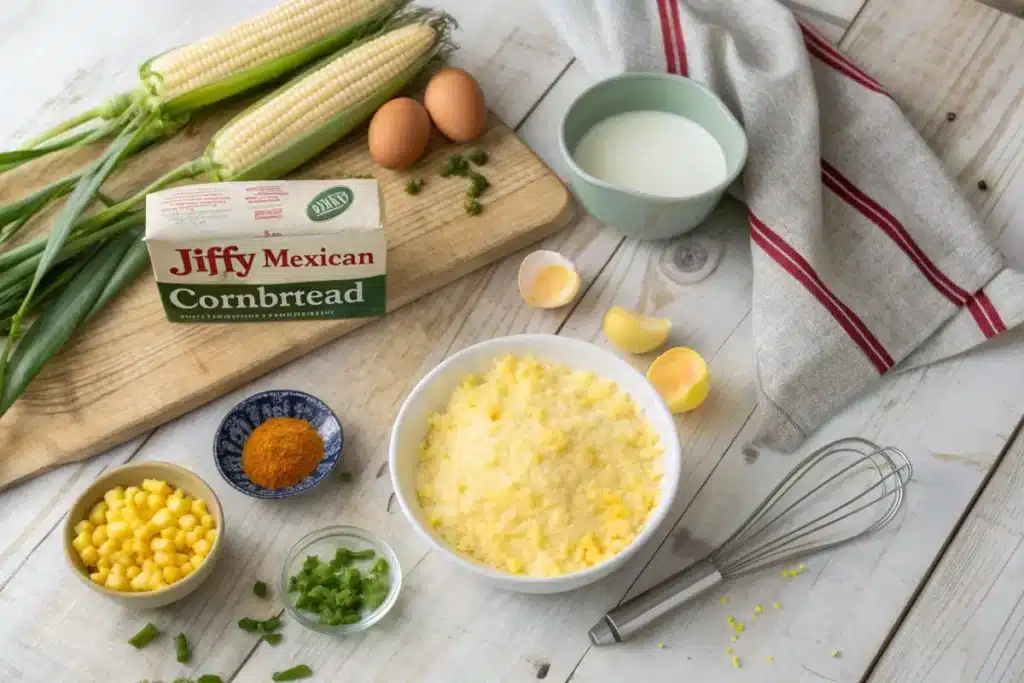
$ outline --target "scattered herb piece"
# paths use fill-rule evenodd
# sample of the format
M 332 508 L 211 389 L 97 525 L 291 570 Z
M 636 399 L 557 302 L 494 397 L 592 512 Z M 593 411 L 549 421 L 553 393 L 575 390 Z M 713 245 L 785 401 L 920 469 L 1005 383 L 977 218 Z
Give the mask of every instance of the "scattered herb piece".
M 199 677 L 196 681 L 196 683 L 223 683 L 221 677 L 217 675 L 206 674 Z
M 766 657 L 766 661 L 769 662 L 773 662 L 774 660 L 773 656 L 769 655 L 767 656 Z
M 742 668 L 741 665 L 739 657 L 735 655 L 731 656 L 731 661 L 734 668 L 738 669 Z
M 238 626 L 243 630 L 251 633 L 258 632 L 261 626 L 261 622 L 247 617 L 244 617 L 238 621 Z
M 951 122 L 955 121 L 955 120 L 957 116 L 955 112 L 950 111 L 946 113 L 946 117 L 947 121 Z
M 298 665 L 293 668 L 278 672 L 273 673 L 272 680 L 276 682 L 300 680 L 312 676 L 313 672 L 307 665 Z
M 137 649 L 142 649 L 155 639 L 159 635 L 159 631 L 153 623 L 148 623 L 128 641 L 131 645 Z
M 728 597 L 724 595 L 720 597 L 720 603 L 724 605 L 728 604 Z
M 467 191 L 467 196 L 471 198 L 476 198 L 482 195 L 490 186 L 490 184 L 486 177 L 474 171 L 470 171 L 469 176 L 471 180 L 470 188 Z
M 346 483 L 351 483 L 354 479 L 354 475 L 350 472 L 346 471 L 342 471 L 337 475 L 341 482 Z
M 842 654 L 840 650 L 833 650 L 830 655 L 834 658 L 840 658 Z
M 279 644 L 282 640 L 282 634 L 276 633 L 268 633 L 263 636 L 263 640 L 271 645 L 275 645 Z
M 776 601 L 776 602 L 773 603 L 773 607 L 776 609 L 781 609 L 782 606 L 781 603 Z
M 258 597 L 262 598 L 266 598 L 268 591 L 267 584 L 262 581 L 255 581 L 253 588 L 253 593 Z
M 464 177 L 470 172 L 469 164 L 465 158 L 459 154 L 454 154 L 448 157 L 444 166 L 439 174 L 443 177 L 457 176 Z
M 279 617 L 273 617 L 260 623 L 260 628 L 263 633 L 272 633 L 280 630 L 282 624 Z
M 475 149 L 467 155 L 469 161 L 478 166 L 484 165 L 489 161 L 489 156 L 486 151 L 479 149 Z
M 193 683 L 195 682 L 191 679 L 181 678 L 177 678 L 171 683 Z
M 191 653 L 187 638 L 184 633 L 179 633 L 174 639 L 177 661 L 180 663 L 187 663 L 191 657 Z
M 468 198 L 465 203 L 465 209 L 467 214 L 474 216 L 481 214 L 483 209 L 481 204 L 477 200 L 473 198 Z
M 729 646 L 730 647 L 727 647 L 725 651 L 730 654 L 734 651 L 733 647 Z
M 982 191 L 986 191 L 989 189 L 988 186 L 987 182 L 984 180 L 979 180 L 979 181 L 977 185 L 978 189 Z
M 405 192 L 410 195 L 418 195 L 424 184 L 424 180 L 417 178 L 412 178 L 407 181 L 405 185 Z

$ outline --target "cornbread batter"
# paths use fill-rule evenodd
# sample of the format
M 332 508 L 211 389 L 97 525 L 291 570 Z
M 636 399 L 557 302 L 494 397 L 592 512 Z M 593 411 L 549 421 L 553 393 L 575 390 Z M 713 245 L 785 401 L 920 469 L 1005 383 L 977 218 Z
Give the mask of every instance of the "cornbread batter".
M 468 376 L 455 391 L 444 410 L 431 416 L 417 471 L 417 493 L 430 525 L 440 537 L 460 553 L 485 565 L 513 573 L 535 576 L 553 576 L 575 572 L 599 563 L 623 550 L 643 527 L 659 498 L 663 453 L 658 434 L 630 398 L 615 383 L 584 372 L 528 358 L 503 357 L 482 376 Z

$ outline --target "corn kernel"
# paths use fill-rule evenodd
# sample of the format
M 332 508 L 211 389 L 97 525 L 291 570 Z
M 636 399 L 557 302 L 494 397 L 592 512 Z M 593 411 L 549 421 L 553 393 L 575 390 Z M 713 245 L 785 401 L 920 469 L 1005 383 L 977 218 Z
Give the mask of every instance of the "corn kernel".
M 125 490 L 122 486 L 118 486 L 114 488 L 107 491 L 104 495 L 104 499 L 109 505 L 112 501 L 117 500 L 122 500 L 124 496 Z
M 99 546 L 97 546 L 97 550 L 101 558 L 108 557 L 117 551 L 117 542 L 111 539 L 108 539 Z
M 172 492 L 168 484 L 164 481 L 152 479 L 144 479 L 141 486 L 143 490 L 151 494 L 159 494 L 165 497 Z
M 150 522 L 159 528 L 162 529 L 169 527 L 175 524 L 175 519 L 172 513 L 165 508 L 155 511 Z
M 135 507 L 125 507 L 121 512 L 121 519 L 127 523 L 131 525 L 139 521 L 139 515 Z
M 208 510 L 205 502 L 201 499 L 195 499 L 192 504 L 192 513 L 198 517 L 200 517 L 203 515 L 208 514 Z
M 83 549 L 92 545 L 92 539 L 90 534 L 86 532 L 82 532 L 77 535 L 72 542 L 72 546 L 79 552 L 83 550 Z
M 80 554 L 80 558 L 85 565 L 94 567 L 99 558 L 98 553 L 95 547 L 90 546 L 83 549 Z
M 120 549 L 123 554 L 130 555 L 134 550 L 134 543 L 135 539 L 131 538 L 124 538 L 120 543 Z
M 96 583 L 102 585 L 105 583 L 108 573 L 106 570 L 100 570 L 89 575 L 91 580 Z
M 105 515 L 107 507 L 105 502 L 101 502 L 94 505 L 91 509 L 89 516 L 89 521 L 95 526 L 99 526 L 105 524 L 106 520 Z
M 79 522 L 75 525 L 74 530 L 76 534 L 87 533 L 91 535 L 95 528 L 93 524 L 87 519 L 86 519 Z
M 161 579 L 151 582 L 151 590 L 160 590 L 168 587 L 168 584 Z
M 192 547 L 194 553 L 204 557 L 210 552 L 211 546 L 210 542 L 204 538 L 196 542 Z M 521 571 L 521 569 L 510 569 L 510 571 Z
M 187 532 L 179 530 L 175 536 L 173 542 L 176 551 L 180 551 L 185 550 L 188 546 L 186 536 Z
M 190 563 L 194 570 L 198 570 L 201 566 L 205 559 L 205 558 L 197 555 L 190 558 Z
M 147 508 L 155 513 L 164 508 L 166 501 L 166 497 L 159 494 L 151 493 L 147 496 L 146 503 Z
M 133 565 L 126 569 L 125 574 L 126 578 L 130 581 L 134 580 L 137 577 L 141 574 L 141 570 L 139 566 Z
M 172 540 L 177 536 L 178 530 L 173 527 L 168 527 L 161 530 L 159 536 L 163 539 Z
M 173 542 L 164 538 L 154 538 L 149 545 L 154 552 L 167 552 L 173 550 Z
M 131 546 L 130 551 L 135 554 L 138 555 L 142 553 L 143 549 L 149 550 L 149 546 L 145 542 L 138 538 L 133 538 L 131 542 Z
M 174 554 L 174 564 L 179 567 L 181 566 L 190 564 L 191 556 L 185 553 L 179 553 Z
M 106 524 L 101 524 L 94 529 L 92 536 L 92 545 L 97 546 L 97 547 L 103 544 L 108 538 Z
M 173 554 L 163 551 L 158 551 L 154 552 L 153 559 L 157 566 L 162 568 L 173 564 Z
M 143 561 L 142 565 L 142 569 L 144 573 L 151 573 L 157 569 L 157 565 L 153 559 L 148 558 Z
M 108 511 L 114 511 L 119 512 L 125 508 L 125 502 L 121 499 L 116 499 L 108 502 Z
M 194 568 L 190 562 L 186 562 L 178 567 L 182 578 L 184 578 L 190 575 L 194 572 Z
M 119 541 L 131 535 L 131 530 L 128 524 L 123 521 L 112 521 L 107 526 L 107 533 L 108 539 Z
M 196 516 L 191 514 L 184 514 L 178 520 L 178 526 L 185 531 L 191 531 L 197 526 L 198 520 Z
M 185 532 L 185 537 L 186 545 L 190 547 L 197 541 L 202 537 L 197 529 L 191 531 Z
M 179 488 L 175 488 L 171 494 L 170 495 L 180 498 L 184 498 L 185 496 L 183 489 Z
M 174 583 L 181 578 L 181 573 L 177 566 L 171 566 L 163 567 L 162 577 L 164 581 L 169 585 Z
M 200 517 L 200 526 L 204 529 L 209 530 L 215 528 L 215 521 L 213 516 L 209 514 L 205 514 Z
M 125 566 L 118 564 L 114 564 L 110 571 L 110 576 L 119 576 L 123 577 L 125 574 Z
M 152 517 L 153 511 L 146 507 L 136 508 L 136 510 L 139 519 L 143 522 L 148 522 Z
M 135 496 L 140 490 L 140 488 L 136 486 L 129 486 L 124 489 L 124 495 L 123 497 L 128 505 L 130 500 L 133 505 L 134 503 Z
M 211 544 L 211 549 L 217 537 L 217 533 L 218 533 L 216 529 L 209 529 L 205 535 L 205 539 Z
M 108 557 L 99 556 L 96 562 L 96 566 L 99 571 L 104 569 L 109 570 L 112 565 L 110 558 Z
M 133 495 L 133 501 L 136 508 L 142 507 L 147 505 L 148 496 L 147 492 L 143 491 L 139 491 Z
M 149 575 L 145 573 L 140 573 L 130 581 L 131 589 L 141 592 L 148 590 L 149 579 Z
M 187 503 L 183 498 L 176 495 L 173 495 L 167 499 L 167 508 L 173 513 L 180 515 L 190 512 L 191 509 L 191 505 Z

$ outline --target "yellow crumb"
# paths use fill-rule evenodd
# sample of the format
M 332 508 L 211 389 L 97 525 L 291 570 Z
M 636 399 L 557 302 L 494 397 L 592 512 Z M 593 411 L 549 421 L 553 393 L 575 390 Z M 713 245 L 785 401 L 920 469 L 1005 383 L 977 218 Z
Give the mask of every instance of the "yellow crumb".
M 766 661 L 771 662 L 773 661 L 773 657 L 769 655 L 769 656 L 766 657 Z
M 721 604 L 725 605 L 728 604 L 728 597 L 723 595 L 720 599 Z
M 741 668 L 741 665 L 739 657 L 735 655 L 731 656 L 732 665 L 737 669 Z
M 734 625 L 735 630 L 738 632 L 742 632 L 745 630 L 745 626 L 742 623 L 738 622 Z
M 799 568 L 800 571 L 805 571 L 807 568 L 805 564 L 800 564 L 798 568 Z
M 731 653 L 734 651 L 732 647 L 730 646 L 731 647 L 727 647 L 726 650 L 727 653 Z
M 731 642 L 735 642 L 734 643 L 738 641 L 738 636 L 734 635 L 735 636 L 731 636 Z
M 780 575 L 784 578 L 790 578 L 791 574 L 792 573 L 788 570 L 783 570 Z
M 664 649 L 665 648 L 665 644 L 663 642 L 659 642 L 658 645 L 658 646 L 660 649 Z
M 753 609 L 755 615 L 762 614 L 763 610 L 762 606 L 759 604 L 754 607 L 754 611 Z
M 838 650 L 833 650 L 830 655 L 834 658 L 840 658 L 842 653 Z
M 776 609 L 781 609 L 782 606 L 781 603 L 776 601 L 776 602 L 773 603 L 773 607 Z

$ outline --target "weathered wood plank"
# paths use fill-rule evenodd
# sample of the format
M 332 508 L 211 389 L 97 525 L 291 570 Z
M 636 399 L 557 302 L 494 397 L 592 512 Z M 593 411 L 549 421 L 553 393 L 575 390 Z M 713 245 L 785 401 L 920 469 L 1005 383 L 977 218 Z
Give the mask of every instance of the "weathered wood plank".
M 966 519 L 870 677 L 868 683 L 959 683 L 963 681 L 996 683 L 1024 680 L 1024 612 L 1021 608 L 1021 596 L 1024 590 L 1024 435 L 1019 433 L 1007 451 L 988 484 Z M 963 456 L 955 453 L 935 453 L 936 458 L 955 459 Z

